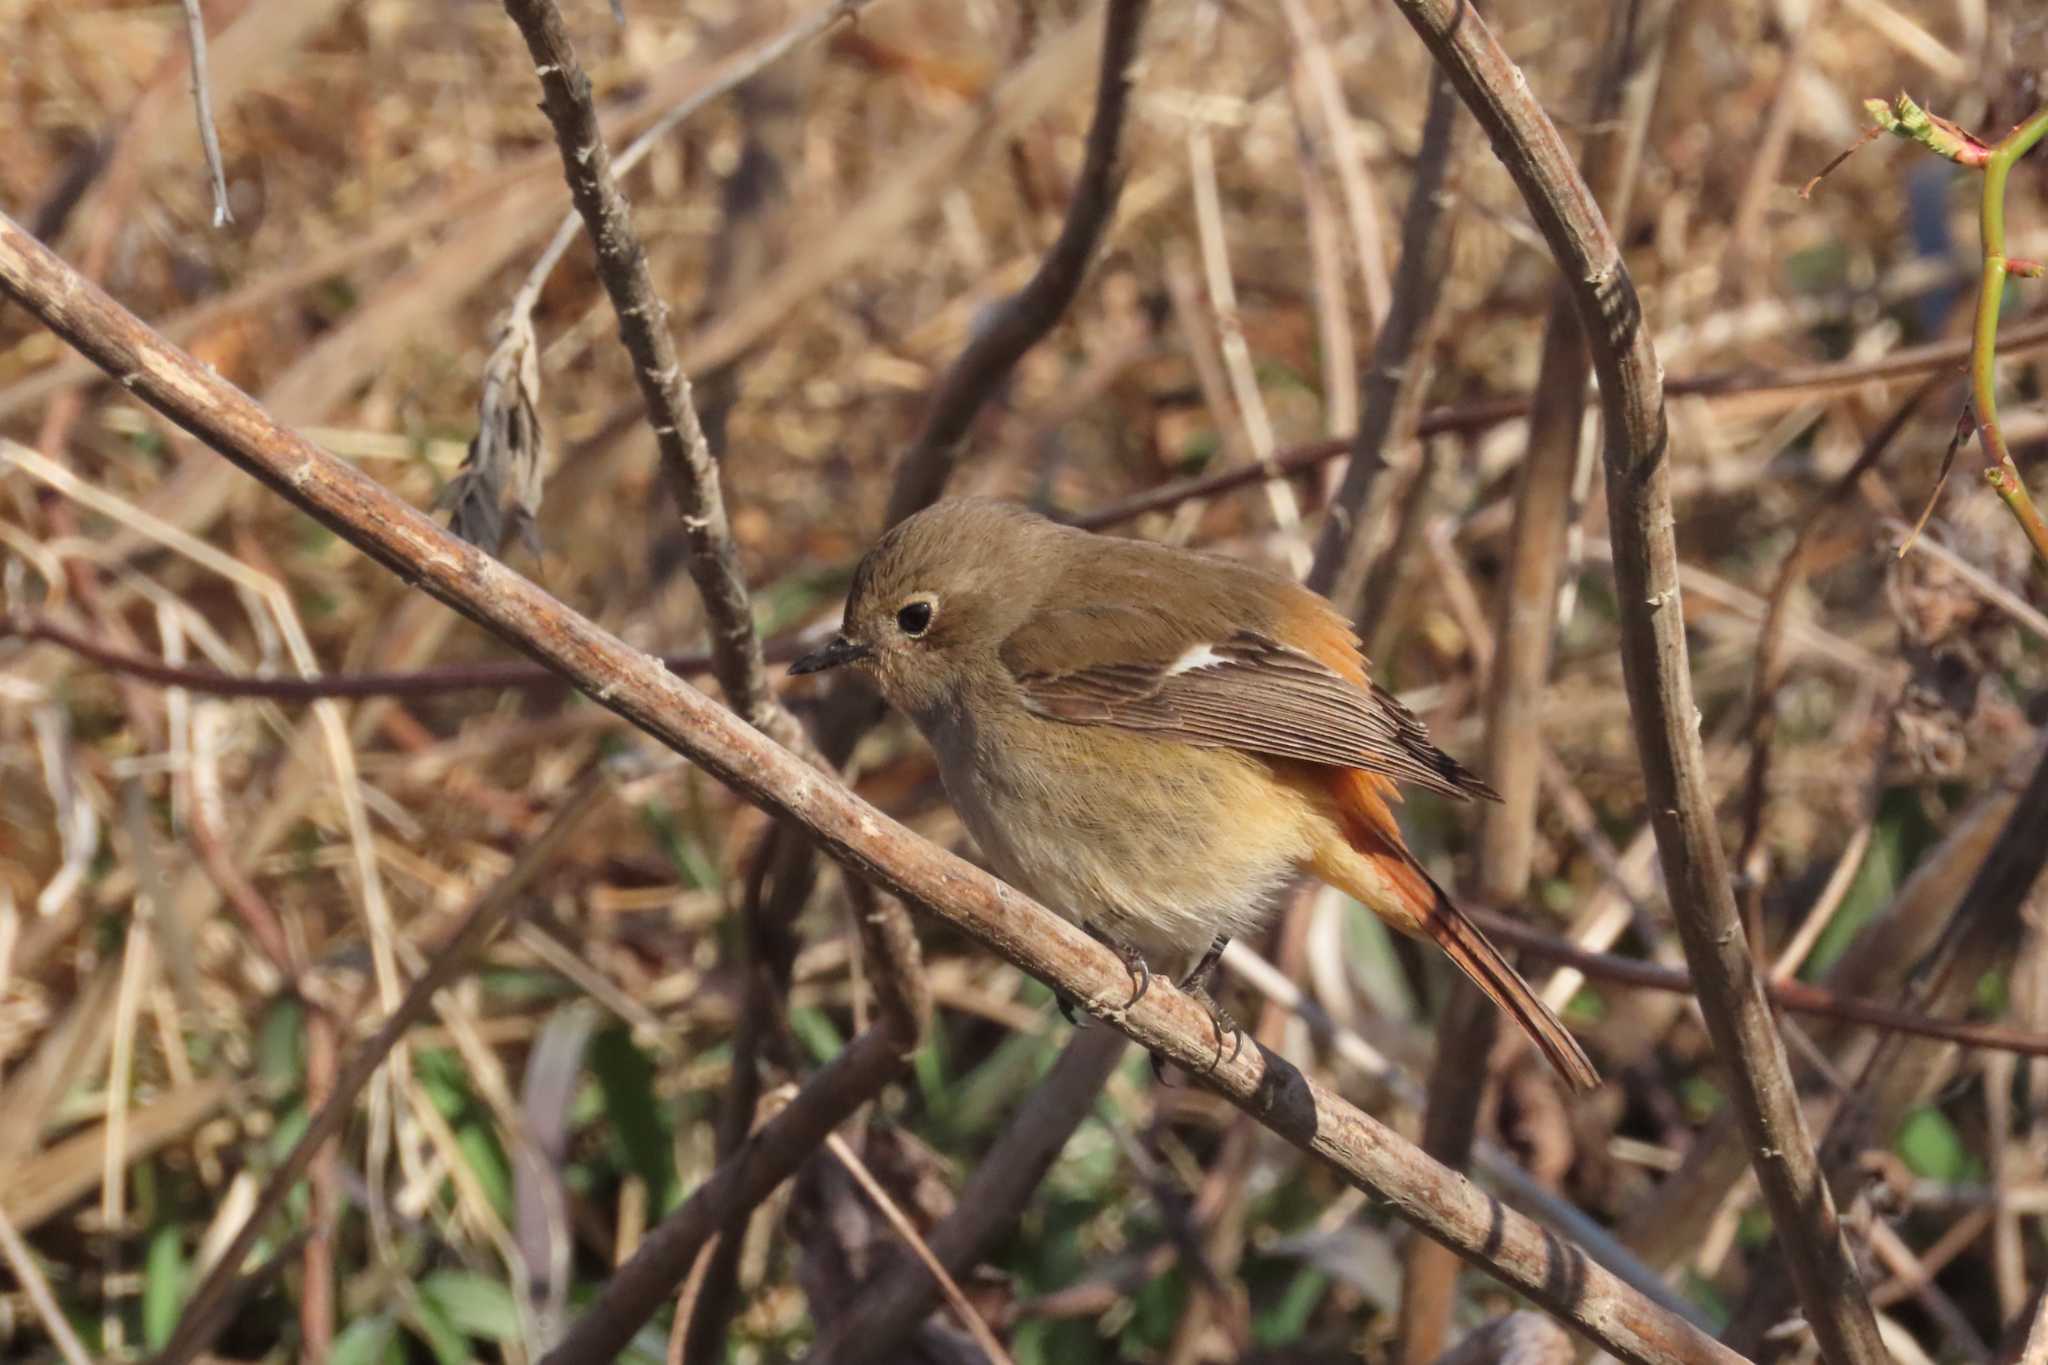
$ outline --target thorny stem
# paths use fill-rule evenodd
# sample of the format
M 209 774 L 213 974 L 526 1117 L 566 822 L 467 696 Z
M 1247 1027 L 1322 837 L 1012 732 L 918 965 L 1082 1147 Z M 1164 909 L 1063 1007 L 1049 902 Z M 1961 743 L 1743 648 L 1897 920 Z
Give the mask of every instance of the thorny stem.
M 2011 262 L 2005 254 L 2005 190 L 2012 166 L 2048 132 L 2048 109 L 2042 109 L 1994 146 L 1985 160 L 1980 218 L 1983 260 L 1970 369 L 1972 405 L 1976 413 L 1986 481 L 2005 502 L 2034 547 L 2038 569 L 2048 573 L 2048 530 L 2017 469 L 1998 423 L 1995 402 L 1995 377 L 1997 330 L 2003 291 L 2008 274 L 2038 275 L 2040 266 L 2032 261 Z

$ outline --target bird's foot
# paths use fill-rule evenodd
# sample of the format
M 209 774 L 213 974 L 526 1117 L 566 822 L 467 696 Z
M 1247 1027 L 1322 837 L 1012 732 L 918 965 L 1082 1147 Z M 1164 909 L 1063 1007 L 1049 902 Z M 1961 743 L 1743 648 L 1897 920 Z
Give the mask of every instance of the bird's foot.
M 1115 953 L 1130 974 L 1133 987 L 1131 997 L 1120 1007 L 1127 1010 L 1139 1003 L 1149 990 L 1152 982 L 1152 972 L 1143 955 L 1136 950 L 1113 939 L 1093 925 L 1087 927 L 1087 933 Z
M 1241 1054 L 1245 1039 L 1244 1032 L 1231 1016 L 1211 995 L 1205 983 L 1192 977 L 1185 987 L 1186 993 L 1207 1008 L 1216 1037 L 1217 1055 L 1211 1071 L 1223 1065 L 1226 1060 L 1234 1062 Z M 1229 1045 L 1229 1055 L 1225 1056 L 1226 1040 Z

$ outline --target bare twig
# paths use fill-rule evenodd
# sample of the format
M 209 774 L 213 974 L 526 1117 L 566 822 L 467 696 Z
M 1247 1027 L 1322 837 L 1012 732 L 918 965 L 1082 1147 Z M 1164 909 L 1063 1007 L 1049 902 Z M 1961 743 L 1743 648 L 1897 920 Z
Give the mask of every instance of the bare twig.
M 950 478 L 973 421 L 1023 355 L 1048 334 L 1072 302 L 1116 207 L 1122 184 L 1120 153 L 1133 76 L 1133 64 L 1149 0 L 1109 0 L 1104 11 L 1104 32 L 1095 103 L 1083 164 L 1060 234 L 1025 287 L 990 311 L 973 339 L 939 380 L 920 430 L 900 461 L 887 515 L 890 525 L 934 501 Z
M 1087 1116 L 1093 1099 L 1128 1048 L 1122 1036 L 1108 1029 L 1084 1028 L 1074 1034 L 1045 1077 L 1019 1105 L 1016 1115 L 970 1174 L 952 1212 L 931 1234 L 929 1242 L 939 1263 L 957 1276 L 979 1261 L 1011 1227 L 1080 1122 Z M 822 1333 L 802 1365 L 863 1365 L 892 1358 L 904 1336 L 932 1308 L 937 1290 L 932 1276 L 918 1263 L 901 1263 L 871 1284 Z
M 1219 1058 L 1207 1009 L 1162 981 L 1128 1009 L 1129 975 L 1119 959 L 1078 929 L 977 869 L 917 837 L 641 654 L 489 557 L 455 539 L 369 479 L 275 423 L 246 397 L 161 339 L 5 217 L 0 215 L 0 290 L 122 379 L 132 392 L 371 557 L 561 672 L 596 699 L 753 801 L 804 827 L 838 862 L 946 920 L 1021 968 L 1049 981 L 1295 1144 L 1329 1161 L 1350 1183 L 1388 1198 L 1396 1211 L 1624 1358 L 1645 1361 L 1732 1361 L 1736 1358 L 1698 1329 L 1653 1303 L 1578 1249 L 1489 1198 L 1273 1054 L 1252 1046 Z M 811 1085 L 860 1066 L 893 1075 L 899 1042 L 871 1030 Z M 760 1152 L 765 1136 L 699 1190 L 749 1191 L 780 1178 Z M 592 1316 L 607 1339 L 621 1345 L 637 1327 L 608 1294 Z M 701 1235 L 671 1277 L 665 1265 L 645 1303 L 651 1313 L 687 1269 Z M 831 1115 L 788 1140 L 808 1154 L 852 1104 Z M 585 1345 L 576 1360 L 605 1354 Z
M 735 90 L 805 42 L 859 12 L 870 0 L 827 0 L 771 36 L 722 60 L 693 90 L 636 136 L 611 164 L 614 177 L 627 174 L 682 123 L 710 103 Z M 550 276 L 576 238 L 581 222 L 575 210 L 567 214 L 514 295 L 508 311 L 510 325 L 531 325 L 531 315 Z
M 92 1359 L 56 1299 L 31 1250 L 4 1208 L 0 1206 L 0 1256 L 25 1294 L 36 1317 L 50 1337 L 65 1365 L 90 1365 Z
M 1486 772 L 1503 799 L 1484 811 L 1477 875 L 1480 900 L 1493 905 L 1519 905 L 1527 894 L 1533 859 L 1544 751 L 1539 709 L 1550 666 L 1585 412 L 1583 399 L 1590 363 L 1571 287 L 1563 280 L 1553 286 L 1529 419 L 1528 441 L 1517 477 L 1513 524 L 1493 620 L 1496 648 L 1487 677 Z M 1610 6 L 1606 50 L 1586 118 L 1594 132 L 1581 155 L 1586 181 L 1610 217 L 1625 223 L 1639 145 L 1654 105 L 1674 8 L 1670 0 L 1618 0 Z M 1424 1150 L 1457 1169 L 1466 1165 L 1477 1126 L 1487 1065 L 1499 1032 L 1497 1013 L 1469 984 L 1454 983 L 1438 1036 L 1424 1125 Z M 1455 1268 L 1432 1244 L 1417 1242 L 1407 1256 L 1402 1303 L 1403 1359 L 1417 1363 L 1439 1355 L 1449 1336 Z
M 1873 1027 L 1904 1035 L 1943 1040 L 1963 1045 L 2033 1056 L 2048 1056 L 2048 1034 L 1937 1017 L 1878 1000 L 1796 980 L 1773 981 L 1768 989 L 1772 1003 L 1782 1009 Z M 1697 990 L 1690 976 L 1680 969 L 1606 953 L 1590 951 L 1505 915 L 1476 909 L 1471 912 L 1491 936 L 1538 957 L 1574 967 L 1588 977 L 1619 985 L 1690 995 Z
M 213 227 L 220 228 L 233 222 L 222 156 L 212 108 L 207 63 L 207 44 L 204 19 L 199 0 L 182 0 L 189 51 L 188 60 L 191 94 L 213 200 Z
M 606 1281 L 599 1297 L 544 1359 L 541 1365 L 595 1365 L 616 1359 L 637 1332 L 689 1274 L 709 1239 L 737 1216 L 761 1203 L 825 1142 L 825 1138 L 902 1070 L 901 1040 L 880 1025 L 860 1035 L 808 1081 L 794 1099 L 754 1132 L 734 1157 L 719 1166 L 686 1201 L 652 1230 L 627 1262 Z
M 1011 1359 L 980 1314 L 974 1308 L 930 1246 L 856 1154 L 837 1133 L 827 1133 L 824 1146 L 840 1162 L 897 1233 L 913 1251 L 919 1264 L 935 1279 L 945 1300 L 992 1365 L 1012 1365 Z
M 1607 227 L 1556 130 L 1482 20 L 1459 0 L 1396 0 L 1403 13 L 1453 79 L 1519 188 L 1573 292 L 1599 381 L 1605 436 L 1604 454 L 1627 691 L 1670 900 L 1715 1048 L 1724 1058 L 1759 1180 L 1809 1320 L 1828 1358 L 1851 1365 L 1884 1361 L 1873 1313 L 1838 1223 L 1757 970 L 1741 930 L 1707 784 L 1687 659 L 1670 493 L 1668 432 L 1659 367 L 1630 277 Z
M 544 108 L 556 134 L 571 195 L 595 248 L 600 276 L 612 301 L 682 521 L 690 570 L 704 602 L 719 683 L 736 712 L 787 744 L 799 743 L 800 729 L 767 687 L 762 653 L 721 494 L 718 469 L 703 432 L 650 269 L 615 176 L 587 77 L 553 0 L 506 0 L 505 9 L 522 32 L 542 83 Z
M 1306 582 L 1348 613 L 1357 611 L 1371 564 L 1376 531 L 1387 501 L 1381 489 L 1389 448 L 1411 438 L 1441 299 L 1441 286 L 1448 269 L 1456 226 L 1446 216 L 1446 186 L 1455 148 L 1458 107 L 1455 93 L 1442 75 L 1433 73 L 1412 190 L 1404 215 L 1398 284 L 1360 384 L 1361 422 L 1349 445 L 1349 462 L 1318 539 L 1316 560 Z

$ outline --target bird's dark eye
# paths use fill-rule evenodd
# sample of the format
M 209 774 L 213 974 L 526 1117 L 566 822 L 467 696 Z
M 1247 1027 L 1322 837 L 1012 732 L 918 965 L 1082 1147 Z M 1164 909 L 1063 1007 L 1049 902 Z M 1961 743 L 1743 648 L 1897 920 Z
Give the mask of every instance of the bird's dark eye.
M 897 624 L 906 636 L 913 638 L 921 637 L 929 628 L 933 617 L 933 604 L 927 601 L 919 600 L 904 604 L 896 614 Z

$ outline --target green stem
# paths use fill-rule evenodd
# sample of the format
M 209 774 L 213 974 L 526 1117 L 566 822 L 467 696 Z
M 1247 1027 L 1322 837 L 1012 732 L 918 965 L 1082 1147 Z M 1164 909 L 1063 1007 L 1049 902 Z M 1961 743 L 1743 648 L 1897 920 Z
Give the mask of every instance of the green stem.
M 2048 132 L 2048 109 L 2043 109 L 2013 130 L 1993 148 L 1984 165 L 1984 183 L 1980 219 L 1983 259 L 1971 362 L 1971 392 L 1984 462 L 1983 477 L 2005 502 L 2034 547 L 2038 568 L 2048 573 L 2048 529 L 2017 470 L 1998 423 L 1995 401 L 1996 340 L 2002 297 L 2010 266 L 2005 251 L 2005 191 L 2012 166 Z

